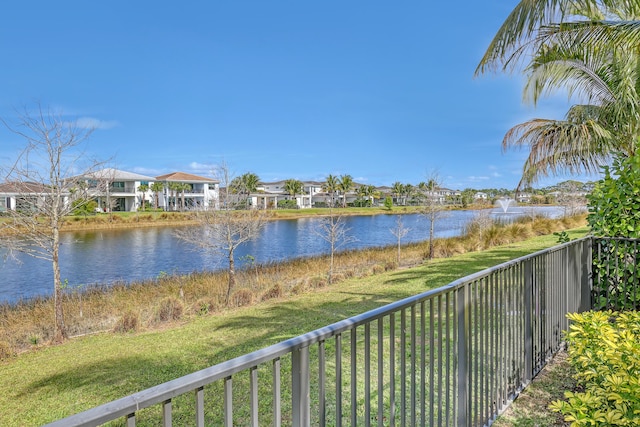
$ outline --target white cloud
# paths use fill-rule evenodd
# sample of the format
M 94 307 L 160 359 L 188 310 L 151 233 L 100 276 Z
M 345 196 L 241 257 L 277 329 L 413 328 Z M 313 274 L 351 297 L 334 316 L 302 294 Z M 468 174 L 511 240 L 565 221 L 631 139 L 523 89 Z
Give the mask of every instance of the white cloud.
M 188 165 L 190 172 L 191 172 L 195 174 L 211 174 L 215 169 L 218 165 L 216 164 L 208 164 L 196 162 L 192 162 Z
M 80 117 L 75 121 L 75 125 L 80 128 L 87 129 L 99 129 L 103 130 L 112 129 L 120 124 L 116 121 L 108 121 L 100 120 L 95 118 L 87 117 Z
M 472 182 L 479 182 L 486 181 L 490 179 L 490 177 L 486 176 L 470 176 L 466 178 Z

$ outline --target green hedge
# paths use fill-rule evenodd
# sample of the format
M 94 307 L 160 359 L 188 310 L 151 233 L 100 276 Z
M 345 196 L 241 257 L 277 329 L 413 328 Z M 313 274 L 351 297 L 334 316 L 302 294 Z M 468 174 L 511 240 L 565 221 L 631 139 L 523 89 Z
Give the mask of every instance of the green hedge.
M 580 314 L 569 314 L 568 318 L 573 322 L 567 335 L 569 360 L 574 369 L 580 391 L 564 393 L 567 400 L 554 402 L 549 406 L 552 410 L 562 413 L 572 426 L 640 426 L 640 314 L 636 312 L 627 312 L 599 311 Z

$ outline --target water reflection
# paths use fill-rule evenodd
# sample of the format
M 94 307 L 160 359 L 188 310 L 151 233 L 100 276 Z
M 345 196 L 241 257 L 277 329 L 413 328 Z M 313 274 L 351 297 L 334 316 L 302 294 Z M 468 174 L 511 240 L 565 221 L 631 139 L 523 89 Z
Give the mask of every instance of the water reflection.
M 137 229 L 71 232 L 61 233 L 61 278 L 68 281 L 70 289 L 92 284 L 106 284 L 122 281 L 126 282 L 156 278 L 162 274 L 184 274 L 196 271 L 208 271 L 224 268 L 225 258 L 217 254 L 203 253 L 175 238 L 174 227 L 150 227 Z M 250 255 L 259 263 L 284 260 L 291 258 L 318 255 L 329 251 L 329 244 L 317 235 L 319 218 L 292 219 L 269 222 L 259 238 L 240 247 L 236 255 L 237 260 L 246 255 Z M 49 294 L 53 277 L 50 263 L 17 253 L 18 263 L 8 260 L 0 265 L 0 301 L 14 302 L 20 299 Z M 389 230 L 395 227 L 395 215 L 345 217 L 346 225 L 357 240 L 347 245 L 342 249 L 349 249 L 392 245 L 397 240 Z M 464 227 L 479 212 L 475 211 L 451 211 L 436 222 L 435 232 L 437 237 L 448 237 L 460 234 Z M 423 216 L 412 214 L 403 216 L 404 227 L 411 229 L 402 243 L 422 241 L 428 239 L 429 221 Z M 539 212 L 551 216 L 560 216 L 562 208 L 535 208 Z M 527 213 L 526 209 L 510 207 L 508 215 L 512 218 Z

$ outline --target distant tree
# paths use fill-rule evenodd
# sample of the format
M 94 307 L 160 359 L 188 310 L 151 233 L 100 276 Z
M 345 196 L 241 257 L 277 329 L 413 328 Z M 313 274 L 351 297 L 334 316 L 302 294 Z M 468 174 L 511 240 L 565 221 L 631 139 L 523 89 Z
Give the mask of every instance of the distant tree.
M 53 301 L 54 305 L 53 328 L 53 342 L 62 342 L 67 336 L 62 302 L 63 292 L 60 269 L 60 229 L 63 218 L 91 201 L 91 197 L 87 194 L 87 188 L 77 176 L 93 172 L 99 164 L 88 159 L 81 147 L 94 130 L 78 126 L 77 122 L 49 110 L 45 111 L 39 105 L 37 111 L 33 113 L 26 111 L 22 113 L 17 125 L 2 121 L 11 131 L 24 138 L 26 146 L 11 164 L 0 166 L 1 177 L 6 182 L 14 186 L 24 209 L 9 209 L 6 214 L 10 218 L 0 224 L 0 246 L 5 247 L 10 255 L 17 251 L 51 263 L 53 271 Z
M 150 186 L 151 191 L 154 193 L 154 209 L 157 210 L 159 206 L 159 195 L 163 190 L 165 185 L 161 182 L 155 181 L 157 182 L 153 182 Z
M 181 211 L 184 211 L 186 208 L 185 200 L 186 196 L 185 192 L 193 190 L 192 189 L 192 185 L 188 183 L 180 183 L 178 187 L 179 192 L 180 190 L 181 196 Z
M 384 202 L 384 206 L 387 210 L 391 211 L 393 207 L 393 199 L 390 197 L 392 196 L 386 196 Z
M 171 210 L 175 211 L 178 210 L 178 197 L 181 186 L 181 183 L 175 182 L 169 182 L 168 184 L 168 188 L 170 191 L 170 206 L 172 206 Z
M 259 177 L 256 173 L 248 172 L 238 177 L 235 177 L 231 183 L 230 188 L 233 193 L 244 195 L 249 195 L 256 192 L 260 181 Z
M 330 196 L 331 203 L 330 203 L 333 208 L 335 195 L 339 190 L 339 182 L 338 178 L 330 174 L 327 177 L 323 185 L 323 191 L 327 192 Z
M 312 231 L 318 236 L 330 244 L 330 264 L 328 274 L 328 283 L 331 284 L 334 276 L 334 259 L 336 251 L 343 246 L 356 240 L 357 239 L 349 234 L 350 228 L 347 227 L 343 216 L 334 212 L 333 208 L 330 208 L 329 215 L 323 218 L 319 221 L 318 228 Z
M 404 183 L 403 189 L 404 205 L 407 205 L 409 199 L 414 195 L 414 191 L 415 189 L 413 185 L 409 183 L 405 184 Z
M 195 211 L 194 215 L 199 227 L 189 227 L 175 232 L 178 238 L 193 245 L 202 250 L 223 255 L 228 260 L 228 281 L 225 301 L 228 306 L 231 294 L 236 284 L 235 259 L 235 253 L 239 246 L 258 237 L 267 220 L 266 212 L 262 210 L 235 209 L 238 207 L 242 207 L 246 201 L 243 196 L 229 191 L 220 193 L 221 205 L 229 209 Z M 214 174 L 224 188 L 228 188 L 232 180 L 228 166 L 223 163 L 216 167 Z
M 400 265 L 401 255 L 401 240 L 409 233 L 410 229 L 405 227 L 404 226 L 402 218 L 402 215 L 397 215 L 395 227 L 390 229 L 390 231 L 397 239 L 397 262 L 398 266 Z
M 444 215 L 444 207 L 438 198 L 436 190 L 440 187 L 441 184 L 438 175 L 433 172 L 422 190 L 426 192 L 422 198 L 423 202 L 419 213 L 429 220 L 429 252 L 428 259 L 432 259 L 434 251 L 434 243 L 435 223 Z
M 476 191 L 470 188 L 467 188 L 461 192 L 460 199 L 462 206 L 466 208 L 474 202 L 474 198 L 476 193 Z
M 339 179 L 339 183 L 338 187 L 342 194 L 343 200 L 343 208 L 347 207 L 346 206 L 346 201 L 347 193 L 351 191 L 354 187 L 354 183 L 353 179 L 351 175 L 345 174 L 346 175 L 341 175 Z
M 141 194 L 141 205 L 140 209 L 145 211 L 146 207 L 146 193 L 149 189 L 149 185 L 147 184 L 140 184 L 137 189 Z
M 392 184 L 392 192 L 396 199 L 396 202 L 399 206 L 401 203 L 401 199 L 405 189 L 404 184 L 398 181 L 397 181 Z

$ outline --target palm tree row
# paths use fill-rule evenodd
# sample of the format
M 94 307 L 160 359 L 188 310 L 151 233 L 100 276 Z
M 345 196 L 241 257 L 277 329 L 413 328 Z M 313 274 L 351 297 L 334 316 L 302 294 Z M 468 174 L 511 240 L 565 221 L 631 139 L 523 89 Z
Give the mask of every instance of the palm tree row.
M 476 70 L 477 74 L 492 70 L 512 71 L 523 66 L 526 78 L 523 99 L 535 105 L 544 96 L 563 91 L 581 102 L 570 107 L 563 119 L 533 119 L 515 126 L 507 132 L 503 140 L 503 150 L 526 147 L 529 151 L 518 188 L 530 185 L 542 176 L 564 173 L 595 173 L 617 156 L 631 156 L 636 153 L 640 138 L 640 2 L 624 0 L 522 0 L 509 15 L 494 38 Z

